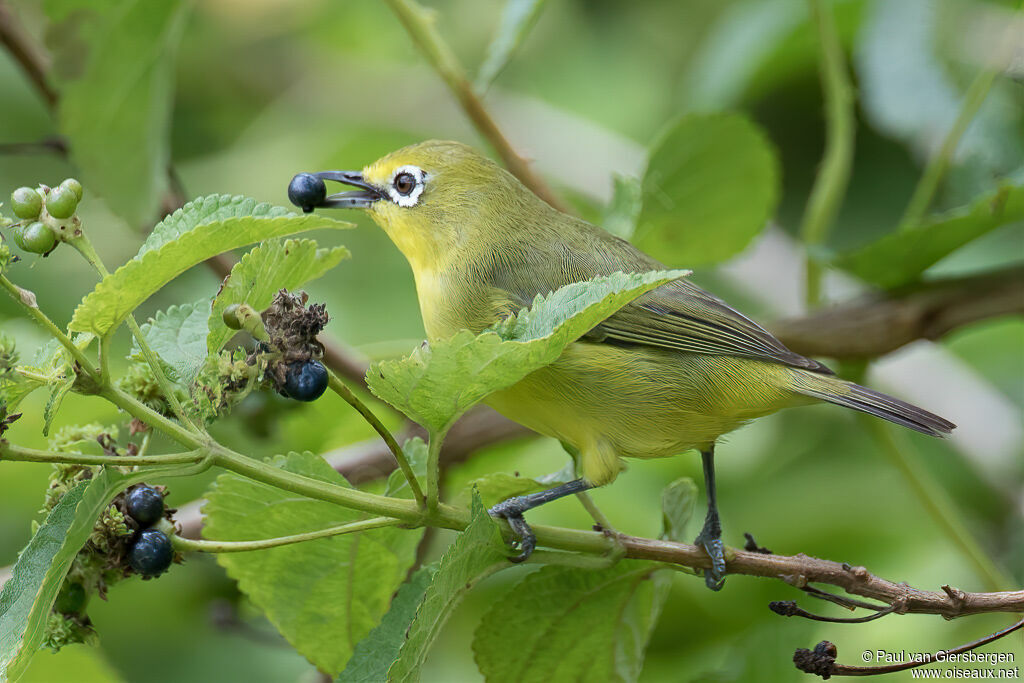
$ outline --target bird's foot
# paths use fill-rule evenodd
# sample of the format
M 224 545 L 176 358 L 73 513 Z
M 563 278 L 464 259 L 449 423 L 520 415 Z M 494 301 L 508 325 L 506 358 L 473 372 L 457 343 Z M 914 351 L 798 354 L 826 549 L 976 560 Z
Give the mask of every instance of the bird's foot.
M 536 538 L 531 528 L 524 518 L 523 514 L 529 507 L 528 503 L 521 497 L 514 497 L 490 507 L 489 514 L 493 517 L 506 519 L 517 538 L 513 543 L 513 547 L 518 546 L 520 553 L 508 559 L 515 563 L 520 563 L 528 559 L 536 547 Z
M 704 571 L 705 582 L 707 587 L 714 591 L 718 591 L 724 586 L 726 571 L 725 550 L 720 535 L 711 535 L 706 527 L 695 540 L 695 544 L 704 548 L 711 560 L 712 566 Z

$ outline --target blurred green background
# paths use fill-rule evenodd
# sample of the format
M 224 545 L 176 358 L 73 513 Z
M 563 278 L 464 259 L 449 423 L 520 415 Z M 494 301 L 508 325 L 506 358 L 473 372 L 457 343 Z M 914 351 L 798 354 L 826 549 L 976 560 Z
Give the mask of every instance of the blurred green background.
M 801 273 L 794 237 L 821 156 L 824 131 L 816 42 L 804 0 L 613 2 L 609 0 L 551 0 L 518 53 L 484 100 L 515 145 L 587 217 L 599 217 L 610 195 L 612 174 L 641 174 L 647 147 L 673 118 L 687 111 L 740 110 L 763 126 L 782 159 L 783 191 L 776 222 L 734 262 L 701 269 L 694 278 L 761 322 L 801 312 Z M 176 63 L 171 155 L 189 196 L 235 192 L 285 206 L 287 181 L 298 171 L 357 168 L 400 146 L 427 138 L 453 138 L 487 149 L 435 73 L 426 66 L 393 16 L 380 3 L 319 0 L 205 0 L 193 6 Z M 855 416 L 825 405 L 775 414 L 731 435 L 718 451 L 720 499 L 726 542 L 741 546 L 743 530 L 779 554 L 803 553 L 866 566 L 881 576 L 932 590 L 945 583 L 970 591 L 986 588 L 974 567 L 942 531 Z M 863 244 L 891 230 L 909 200 L 926 152 L 933 149 L 956 113 L 963 91 L 988 56 L 986 37 L 1014 3 L 850 0 L 832 3 L 858 92 L 856 153 L 851 185 L 827 247 L 837 249 Z M 930 407 L 961 425 L 958 438 L 941 442 L 913 434 L 906 439 L 949 494 L 959 516 L 990 557 L 1020 585 L 1024 578 L 1024 320 L 1004 318 L 969 326 L 932 345 L 922 342 L 889 357 L 871 377 L 874 385 Z M 212 559 L 195 556 L 156 581 L 127 581 L 90 607 L 101 645 L 39 655 L 26 681 L 311 681 L 318 676 L 245 602 Z M 798 599 L 811 611 L 829 611 L 780 582 L 732 576 L 721 593 L 708 592 L 700 579 L 679 575 L 651 643 L 642 681 L 808 680 L 792 668 L 792 651 L 827 638 L 837 644 L 842 662 L 857 664 L 864 649 L 927 651 L 966 642 L 1011 623 L 1006 615 L 977 616 L 950 622 L 931 616 L 894 616 L 864 625 L 829 625 L 775 616 L 768 601 Z M 358 230 L 316 236 L 325 244 L 344 243 L 354 257 L 307 288 L 332 314 L 329 332 L 374 358 L 405 352 L 423 337 L 411 273 L 382 232 L 360 216 L 344 216 L 359 223 Z M 958 207 L 1005 176 L 1024 181 L 1024 75 L 1018 59 L 1015 76 L 1001 81 L 968 133 L 936 208 Z M 260 456 L 301 449 L 324 451 L 366 439 L 371 431 L 333 397 L 296 409 L 256 396 L 215 433 L 234 448 Z M 663 485 L 682 475 L 700 480 L 699 459 L 691 454 L 670 460 L 634 462 L 613 486 L 593 495 L 620 531 L 656 535 L 661 521 L 657 502 Z M 471 594 L 450 622 L 423 672 L 426 681 L 479 681 L 469 645 L 477 619 L 527 569 L 501 572 Z M 42 502 L 47 466 L 5 462 L 0 467 L 0 567 L 14 562 Z M 11 277 L 37 294 L 41 306 L 62 325 L 96 279 L 71 249 L 61 249 L 45 260 L 24 260 Z M 7 54 L 0 54 L 0 144 L 36 141 L 58 133 L 51 115 Z M 561 468 L 567 460 L 555 442 L 535 438 L 489 449 L 449 472 L 448 491 L 493 470 L 537 476 Z M 440 30 L 466 65 L 480 64 L 504 3 L 473 0 L 436 0 Z M 929 275 L 972 272 L 1024 259 L 1024 225 L 998 228 L 934 267 Z M 89 191 L 79 213 L 108 265 L 133 257 L 143 238 Z M 55 155 L 25 154 L 0 156 L 0 189 L 61 180 L 77 170 Z M 145 304 L 140 315 L 216 293 L 217 277 L 197 267 Z M 5 298 L 0 300 L 0 323 L 27 356 L 44 338 Z M 62 38 L 34 0 L 8 3 L 33 35 L 57 49 Z M 104 402 L 71 395 L 55 425 L 118 419 Z M 41 393 L 28 400 L 10 439 L 41 448 Z M 532 514 L 535 522 L 589 527 L 588 518 L 574 501 L 560 501 Z M 172 505 L 200 497 L 209 477 L 171 483 Z M 849 279 L 833 277 L 828 292 L 840 300 L 859 291 Z M 988 648 L 1024 655 L 1019 635 Z M 450 536 L 437 534 L 429 554 L 439 555 Z M 255 428 L 268 412 L 274 416 L 269 434 Z

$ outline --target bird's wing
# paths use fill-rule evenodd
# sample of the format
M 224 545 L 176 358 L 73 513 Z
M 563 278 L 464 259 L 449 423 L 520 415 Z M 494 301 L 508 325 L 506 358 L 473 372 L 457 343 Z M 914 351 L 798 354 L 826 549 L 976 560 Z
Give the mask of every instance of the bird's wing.
M 641 297 L 619 311 L 589 333 L 584 339 L 612 343 L 640 344 L 702 354 L 740 356 L 776 362 L 817 372 L 832 373 L 826 366 L 791 351 L 767 331 L 714 296 L 684 280 L 668 284 Z
M 583 337 L 587 341 L 617 344 L 637 344 L 702 354 L 750 357 L 823 373 L 833 374 L 826 366 L 791 351 L 767 331 L 729 306 L 723 301 L 686 280 L 677 280 L 642 296 L 619 311 Z M 528 307 L 536 294 L 545 294 L 569 283 L 615 272 L 642 272 L 661 269 L 665 267 L 628 243 L 580 221 L 584 228 L 572 236 L 587 238 L 581 245 L 571 244 L 563 237 L 556 254 L 521 251 L 518 258 L 499 267 L 494 275 L 494 280 L 513 302 Z

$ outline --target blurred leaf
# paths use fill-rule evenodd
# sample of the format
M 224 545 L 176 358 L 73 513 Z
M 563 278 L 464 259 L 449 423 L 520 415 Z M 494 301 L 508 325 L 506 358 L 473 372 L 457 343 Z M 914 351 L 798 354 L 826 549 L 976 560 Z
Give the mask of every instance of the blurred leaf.
M 352 224 L 316 215 L 283 214 L 266 209 L 266 205 L 256 205 L 223 195 L 218 197 L 197 199 L 173 214 L 160 225 L 158 236 L 134 258 L 103 279 L 83 300 L 76 309 L 70 325 L 71 329 L 94 332 L 102 337 L 113 330 L 136 308 L 158 290 L 189 268 L 223 252 L 262 241 L 319 228 L 350 228 Z
M 779 170 L 774 150 L 761 130 L 745 117 L 738 114 L 686 115 L 670 128 L 653 147 L 643 182 L 643 205 L 633 239 L 637 246 L 665 262 L 692 265 L 720 262 L 742 251 L 763 228 L 774 213 L 779 194 Z
M 895 232 L 857 250 L 838 256 L 834 261 L 835 266 L 851 272 L 866 281 L 883 288 L 893 288 L 913 281 L 931 266 L 964 245 L 1002 225 L 1024 219 L 1024 186 L 1004 185 L 994 192 L 981 198 L 969 207 L 963 207 L 929 219 L 920 225 Z
M 480 68 L 475 84 L 477 92 L 484 92 L 507 65 L 522 42 L 537 21 L 547 0 L 506 0 L 502 13 L 501 22 L 490 43 L 485 61 Z
M 610 568 L 594 571 L 571 567 L 547 566 L 528 576 L 503 597 L 494 602 L 476 630 L 473 643 L 476 662 L 489 683 L 565 680 L 634 681 L 639 670 L 636 648 L 642 653 L 648 637 L 647 624 L 635 631 L 632 611 L 626 609 L 638 591 L 651 592 L 650 576 L 657 566 L 646 562 L 623 561 Z M 627 661 L 620 661 L 620 655 L 627 655 Z
M 447 340 L 419 347 L 408 357 L 395 361 L 384 361 L 371 365 L 366 377 L 368 386 L 373 393 L 434 433 L 443 432 L 463 413 L 491 393 L 514 384 L 531 372 L 556 360 L 567 346 L 626 304 L 644 293 L 688 274 L 684 271 L 659 271 L 642 274 L 615 274 L 565 286 L 545 297 L 538 296 L 531 307 L 501 322 L 479 335 L 463 330 Z
M 698 494 L 696 484 L 688 477 L 683 477 L 672 482 L 662 492 L 663 528 L 662 538 L 677 542 L 684 542 L 685 528 L 692 516 Z
M 269 306 L 276 292 L 282 289 L 294 290 L 320 277 L 350 255 L 347 249 L 343 247 L 318 249 L 316 241 L 307 239 L 300 240 L 290 239 L 269 241 L 255 247 L 242 257 L 234 267 L 218 293 L 204 329 L 208 326 L 209 333 L 206 339 L 206 349 L 211 353 L 217 353 L 237 332 L 224 324 L 222 313 L 229 305 L 245 303 L 260 311 Z
M 173 369 L 175 381 L 186 386 L 196 377 L 206 358 L 207 312 L 209 305 L 205 299 L 189 304 L 172 306 L 165 311 L 160 311 L 149 321 L 141 326 L 143 334 L 152 349 L 158 357 Z M 141 360 L 143 357 L 137 345 L 133 345 L 132 357 Z
M 379 624 L 361 641 L 357 644 L 345 670 L 337 677 L 336 683 L 376 683 L 387 680 L 388 670 L 396 659 L 419 607 L 437 569 L 437 565 L 428 565 L 415 572 L 409 580 L 400 587 L 389 608 Z
M 356 645 L 378 624 L 413 561 L 422 530 L 382 528 L 257 551 L 221 554 L 216 558 L 241 589 L 300 653 L 324 672 L 335 673 L 343 670 Z M 344 524 L 367 517 L 363 514 L 331 503 L 315 500 L 232 474 L 221 475 L 206 496 L 204 537 L 219 540 L 253 540 L 294 534 Z M 272 459 L 272 464 L 286 471 L 349 488 L 349 483 L 318 455 L 292 453 Z
M 419 680 L 419 672 L 431 646 L 451 614 L 468 591 L 480 581 L 502 568 L 510 566 L 497 524 L 487 513 L 478 496 L 474 496 L 471 509 L 472 515 L 470 523 L 445 552 L 408 631 L 408 637 L 402 646 L 398 658 L 389 669 L 387 680 L 402 683 Z
M 629 240 L 633 235 L 642 206 L 642 191 L 640 181 L 634 178 L 615 175 L 613 179 L 613 195 L 601 222 L 602 227 L 609 232 L 623 239 Z
M 154 467 L 126 476 L 104 467 L 93 479 L 76 486 L 61 498 L 19 556 L 11 575 L 0 594 L 0 680 L 17 680 L 43 641 L 50 611 L 73 560 L 90 535 L 100 514 L 118 492 L 154 474 Z M 165 474 L 184 468 L 160 468 Z
M 702 110 L 716 110 L 733 106 L 740 102 L 744 93 L 758 72 L 783 42 L 800 24 L 806 24 L 808 16 L 807 3 L 802 0 L 758 0 L 729 4 L 704 38 L 692 63 L 687 79 L 687 102 L 691 108 Z
M 61 96 L 59 114 L 60 128 L 69 141 L 73 160 L 81 168 L 83 179 L 90 190 L 106 198 L 111 209 L 137 227 L 151 220 L 164 184 L 169 156 L 169 128 L 173 88 L 174 58 L 190 3 L 176 0 L 126 0 L 104 18 L 104 27 L 95 33 L 84 75 L 66 86 Z
M 929 156 L 939 147 L 960 111 L 965 90 L 951 75 L 950 64 L 943 63 L 955 59 L 953 55 L 943 55 L 938 52 L 956 43 L 939 30 L 943 12 L 971 11 L 973 3 L 963 3 L 963 7 L 934 0 L 905 0 L 898 2 L 875 0 L 870 6 L 855 54 L 855 63 L 859 79 L 860 101 L 869 121 L 879 131 L 907 143 L 920 159 Z M 990 174 L 1001 175 L 1019 166 L 1024 149 L 1024 117 L 1018 104 L 1001 102 L 1000 84 L 996 84 L 958 144 L 957 159 L 961 161 L 971 158 Z M 957 41 L 963 38 L 963 18 L 954 26 Z M 993 34 L 993 40 L 1002 38 Z

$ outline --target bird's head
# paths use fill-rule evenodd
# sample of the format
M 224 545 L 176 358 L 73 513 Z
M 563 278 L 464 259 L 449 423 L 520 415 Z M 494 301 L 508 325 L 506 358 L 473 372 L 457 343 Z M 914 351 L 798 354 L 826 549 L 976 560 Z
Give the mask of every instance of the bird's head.
M 473 249 L 480 239 L 494 239 L 496 234 L 514 228 L 513 218 L 551 209 L 527 189 L 512 175 L 468 146 L 456 142 L 431 140 L 399 149 L 358 171 L 337 171 L 297 175 L 289 188 L 289 198 L 306 211 L 316 208 L 353 208 L 365 210 L 385 231 L 414 267 L 433 269 L 455 256 L 459 249 Z M 360 189 L 327 196 L 322 180 L 338 181 Z

